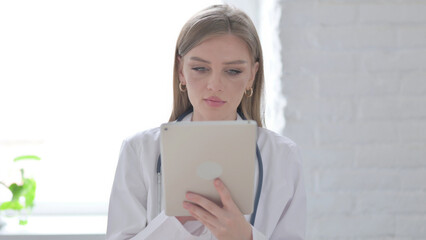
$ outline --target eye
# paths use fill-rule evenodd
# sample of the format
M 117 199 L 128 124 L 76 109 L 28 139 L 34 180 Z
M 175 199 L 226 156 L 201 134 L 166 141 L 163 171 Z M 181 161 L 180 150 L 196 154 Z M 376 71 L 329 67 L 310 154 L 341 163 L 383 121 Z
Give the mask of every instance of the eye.
M 226 72 L 231 75 L 237 75 L 241 73 L 242 71 L 235 69 L 229 69 L 231 70 L 227 70 Z
M 209 70 L 207 68 L 203 67 L 194 67 L 191 69 L 197 72 L 206 72 Z

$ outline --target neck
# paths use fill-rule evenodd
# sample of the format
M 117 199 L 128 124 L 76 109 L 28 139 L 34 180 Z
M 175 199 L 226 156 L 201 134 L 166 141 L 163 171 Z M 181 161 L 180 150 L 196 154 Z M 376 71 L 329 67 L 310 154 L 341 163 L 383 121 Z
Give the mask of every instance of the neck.
M 195 111 L 194 110 L 191 121 L 230 121 L 237 120 L 237 112 L 231 113 L 233 114 L 223 116 L 217 115 L 213 115 L 209 116 L 203 115 Z

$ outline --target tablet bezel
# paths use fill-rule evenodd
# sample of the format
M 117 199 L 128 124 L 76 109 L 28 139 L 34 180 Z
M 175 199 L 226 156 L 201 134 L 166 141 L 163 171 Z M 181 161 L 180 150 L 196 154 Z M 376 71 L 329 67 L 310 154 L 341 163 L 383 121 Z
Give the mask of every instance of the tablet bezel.
M 206 161 L 218 164 L 222 167 L 222 174 L 220 178 L 228 188 L 234 201 L 244 215 L 251 214 L 253 210 L 255 187 L 255 178 L 257 127 L 256 121 L 251 120 L 244 120 L 240 121 L 211 121 L 189 122 L 174 122 L 161 125 L 160 136 L 160 144 L 161 158 L 163 208 L 167 216 L 190 216 L 189 212 L 181 206 L 185 199 L 185 193 L 189 191 L 198 193 L 220 205 L 220 198 L 213 184 L 213 179 L 206 180 L 197 176 L 197 167 Z

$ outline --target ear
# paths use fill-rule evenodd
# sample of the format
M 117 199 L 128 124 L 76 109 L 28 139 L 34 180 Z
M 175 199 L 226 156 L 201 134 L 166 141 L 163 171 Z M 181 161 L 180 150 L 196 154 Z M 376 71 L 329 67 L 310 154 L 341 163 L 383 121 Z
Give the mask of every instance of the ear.
M 251 76 L 248 82 L 247 83 L 246 89 L 250 89 L 253 85 L 255 79 L 259 66 L 259 62 L 255 62 L 255 63 L 252 68 L 251 71 Z
M 179 81 L 180 81 L 182 85 L 186 85 L 186 81 L 183 73 L 183 58 L 181 56 L 177 56 L 178 65 Z

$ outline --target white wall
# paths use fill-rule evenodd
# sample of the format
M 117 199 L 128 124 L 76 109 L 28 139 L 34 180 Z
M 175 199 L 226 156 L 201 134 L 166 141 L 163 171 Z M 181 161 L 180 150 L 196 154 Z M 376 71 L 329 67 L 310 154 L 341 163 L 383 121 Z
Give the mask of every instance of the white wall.
M 337 0 L 277 0 L 281 5 L 280 37 L 282 46 L 283 74 L 283 92 L 287 100 L 285 111 L 286 125 L 284 134 L 296 141 L 301 147 L 304 158 L 307 185 L 309 221 L 307 233 L 309 239 L 426 239 L 426 1 L 372 0 L 355 0 L 351 1 Z

